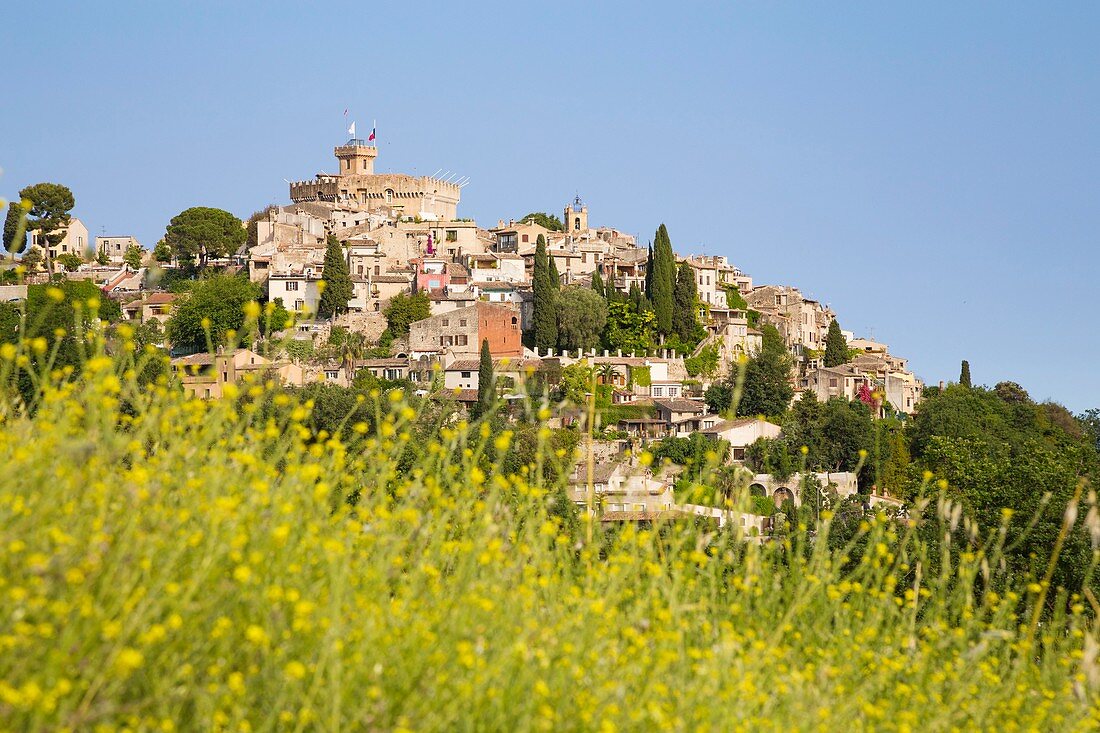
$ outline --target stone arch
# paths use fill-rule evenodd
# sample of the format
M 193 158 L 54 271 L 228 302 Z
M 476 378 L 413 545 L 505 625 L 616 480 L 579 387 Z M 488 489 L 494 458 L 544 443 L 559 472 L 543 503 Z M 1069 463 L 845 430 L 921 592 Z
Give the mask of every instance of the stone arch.
M 749 492 L 751 496 L 767 497 L 767 490 L 762 484 L 758 483 L 752 483 L 749 487 Z
M 781 506 L 783 502 L 789 499 L 793 503 L 795 500 L 795 495 L 789 488 L 782 486 L 776 488 L 773 494 L 773 499 L 777 507 Z

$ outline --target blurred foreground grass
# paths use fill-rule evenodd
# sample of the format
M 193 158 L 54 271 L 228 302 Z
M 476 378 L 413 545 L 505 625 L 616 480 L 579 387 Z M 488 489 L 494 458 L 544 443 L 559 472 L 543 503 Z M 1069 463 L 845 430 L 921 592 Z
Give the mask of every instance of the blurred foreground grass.
M 591 545 L 554 503 L 561 494 L 534 469 L 504 476 L 492 466 L 508 448 L 509 436 L 459 424 L 441 427 L 435 440 L 417 446 L 413 469 L 401 469 L 418 412 L 398 394 L 379 399 L 375 424 L 347 425 L 345 441 L 303 428 L 308 409 L 256 383 L 219 402 L 192 400 L 164 385 L 140 385 L 132 355 L 114 359 L 95 352 L 77 382 L 46 385 L 33 417 L 3 402 L 0 454 L 0 728 L 10 730 L 846 730 L 1095 730 L 1100 651 L 1087 600 L 999 574 L 999 538 L 930 552 L 912 526 L 880 518 L 863 521 L 846 547 L 828 550 L 832 519 L 783 541 L 760 546 L 688 521 L 596 533 Z M 0 382 L 9 383 L 14 369 L 46 346 L 33 343 L 0 350 Z M 939 522 L 960 522 L 956 509 L 940 500 Z M 1041 597 L 1052 611 L 1032 624 L 1032 607 Z

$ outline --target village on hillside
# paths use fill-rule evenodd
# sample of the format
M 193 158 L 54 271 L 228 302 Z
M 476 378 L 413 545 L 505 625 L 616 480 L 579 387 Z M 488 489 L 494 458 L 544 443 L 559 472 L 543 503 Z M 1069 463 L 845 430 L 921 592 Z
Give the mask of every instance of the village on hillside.
M 533 382 L 551 388 L 562 401 L 545 422 L 551 428 L 567 427 L 582 418 L 587 400 L 599 400 L 601 422 L 590 441 L 576 449 L 577 463 L 568 483 L 575 503 L 589 507 L 594 491 L 602 521 L 648 521 L 673 510 L 725 518 L 719 510 L 676 496 L 681 467 L 674 461 L 651 462 L 643 448 L 671 439 L 723 441 L 728 464 L 744 465 L 761 439 L 777 439 L 783 428 L 761 416 L 730 411 L 739 368 L 776 338 L 791 366 L 787 376 L 790 398 L 777 412 L 804 398 L 864 403 L 875 416 L 904 420 L 921 401 L 923 384 L 886 344 L 840 329 L 836 312 L 789 284 L 759 284 L 724 256 L 673 252 L 663 225 L 651 246 L 613 226 L 592 226 L 588 206 L 577 196 L 556 215 L 540 213 L 483 226 L 458 214 L 464 179 L 373 172 L 378 149 L 371 141 L 353 138 L 335 148 L 337 171 L 289 184 L 289 204 L 265 208 L 241 224 L 247 233 L 233 252 L 203 248 L 186 254 L 162 241 L 150 253 L 131 236 L 90 236 L 78 218 L 49 239 L 32 230 L 23 260 L 27 278 L 0 286 L 5 301 L 26 297 L 26 283 L 47 282 L 53 269 L 70 279 L 90 280 L 120 306 L 124 321 L 154 329 L 181 384 L 199 398 L 214 398 L 248 374 L 266 374 L 289 386 L 313 383 L 402 385 L 422 395 L 442 394 L 469 410 L 477 410 L 487 348 L 497 403 L 522 399 Z M 278 353 L 245 348 L 211 350 L 172 340 L 164 327 L 189 296 L 170 287 L 174 272 L 196 260 L 245 279 L 294 318 Z M 815 485 L 827 502 L 857 493 L 857 474 L 851 470 L 818 472 L 810 483 L 796 472 L 764 472 L 758 464 L 750 489 L 765 505 L 806 502 L 803 486 Z M 748 534 L 763 535 L 770 531 L 768 513 L 738 515 Z M 886 492 L 872 488 L 871 501 L 893 502 Z

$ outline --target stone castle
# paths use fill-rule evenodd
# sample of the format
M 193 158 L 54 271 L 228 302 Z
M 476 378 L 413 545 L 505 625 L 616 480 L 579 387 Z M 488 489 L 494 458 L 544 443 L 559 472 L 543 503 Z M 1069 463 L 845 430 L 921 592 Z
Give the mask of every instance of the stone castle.
M 462 186 L 433 176 L 414 176 L 403 174 L 374 172 L 374 162 L 378 152 L 377 147 L 361 139 L 353 138 L 334 149 L 339 172 L 335 174 L 319 173 L 314 180 L 290 183 L 290 198 L 294 203 L 313 202 L 329 202 L 344 208 L 366 210 L 389 209 L 399 218 L 419 218 L 425 220 L 453 220 L 457 218 L 457 210 Z

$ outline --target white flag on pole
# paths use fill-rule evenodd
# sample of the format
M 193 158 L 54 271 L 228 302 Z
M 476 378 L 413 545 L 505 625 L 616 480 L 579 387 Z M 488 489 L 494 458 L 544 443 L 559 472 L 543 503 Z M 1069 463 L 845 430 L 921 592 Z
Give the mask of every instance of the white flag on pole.
M 348 129 L 348 133 L 353 139 L 355 136 L 355 122 L 352 122 Z

